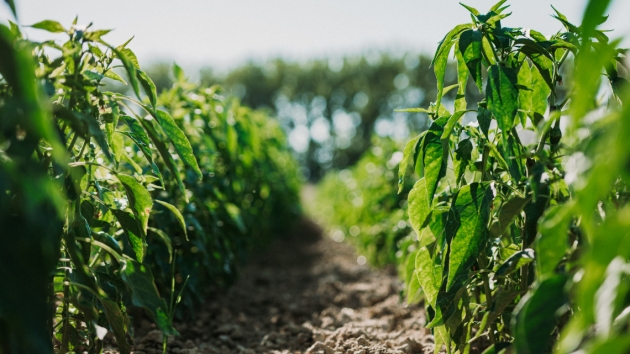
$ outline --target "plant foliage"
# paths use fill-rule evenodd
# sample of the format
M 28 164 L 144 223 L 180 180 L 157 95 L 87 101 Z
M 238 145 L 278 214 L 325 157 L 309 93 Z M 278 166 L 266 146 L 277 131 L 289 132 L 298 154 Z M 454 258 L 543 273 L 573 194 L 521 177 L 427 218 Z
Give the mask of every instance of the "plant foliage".
M 564 30 L 547 38 L 536 30 L 504 27 L 500 22 L 509 15 L 502 0 L 484 14 L 466 5 L 473 22 L 456 26 L 440 43 L 432 63 L 438 84 L 437 100 L 427 111 L 432 121 L 429 130 L 412 139 L 405 148 L 400 170 L 401 184 L 413 168 L 418 178 L 409 194 L 408 218 L 418 235 L 419 248 L 409 255 L 407 263 L 415 263 L 414 279 L 424 291 L 431 328 L 436 338 L 436 353 L 445 346 L 447 352 L 467 353 L 477 340 L 492 353 L 510 350 L 517 353 L 568 353 L 580 350 L 596 353 L 614 347 L 617 353 L 627 351 L 630 344 L 622 335 L 628 332 L 628 246 L 627 163 L 630 153 L 626 132 L 628 123 L 626 80 L 619 73 L 624 51 L 617 48 L 619 40 L 611 40 L 597 27 L 602 24 L 609 1 L 589 1 L 582 26 L 575 26 L 556 9 L 554 16 L 564 25 Z M 452 51 L 457 61 L 458 93 L 452 113 L 442 104 L 446 63 Z M 474 106 L 467 102 L 464 88 L 470 79 L 486 97 L 476 104 L 476 121 L 465 124 L 463 119 Z M 572 79 L 566 96 L 559 88 L 564 84 L 561 73 L 570 72 Z M 569 57 L 575 65 L 572 71 L 566 68 Z
M 142 71 L 128 43 L 113 47 L 102 38 L 110 31 L 72 24 L 68 27 L 48 19 L 30 26 L 50 32 L 67 34 L 66 42 L 34 42 L 24 39 L 18 26 L 0 27 L 0 200 L 0 273 L 4 281 L 0 295 L 0 352 L 11 353 L 58 352 L 101 352 L 104 330 L 113 332 L 121 353 L 129 353 L 132 324 L 129 308 L 141 307 L 165 336 L 178 334 L 172 325 L 175 307 L 183 298 L 189 309 L 209 288 L 227 285 L 236 276 L 236 266 L 252 251 L 289 224 L 285 220 L 299 213 L 297 168 L 278 123 L 264 114 L 240 106 L 237 101 L 224 98 L 219 87 L 201 88 L 187 81 L 180 67 L 174 66 L 176 82 L 173 88 L 159 96 L 151 79 Z M 128 84 L 133 96 L 105 91 L 103 85 L 110 79 Z

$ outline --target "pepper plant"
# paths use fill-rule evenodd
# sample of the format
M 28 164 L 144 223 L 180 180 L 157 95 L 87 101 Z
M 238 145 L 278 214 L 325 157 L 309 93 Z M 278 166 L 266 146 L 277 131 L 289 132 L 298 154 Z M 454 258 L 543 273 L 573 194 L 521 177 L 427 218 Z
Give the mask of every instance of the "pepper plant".
M 235 276 L 237 263 L 281 228 L 277 221 L 297 214 L 297 168 L 286 145 L 280 127 L 263 113 L 250 111 L 219 95 L 220 88 L 200 88 L 185 82 L 180 68 L 174 67 L 179 86 L 159 100 L 153 81 L 142 70 L 128 42 L 114 47 L 102 39 L 110 30 L 94 30 L 89 26 L 78 26 L 76 19 L 69 28 L 48 19 L 30 27 L 66 35 L 66 42 L 33 42 L 23 38 L 19 25 L 0 26 L 0 173 L 0 229 L 5 230 L 0 237 L 0 273 L 6 281 L 0 291 L 0 353 L 102 352 L 104 335 L 111 331 L 121 354 L 132 351 L 128 338 L 134 334 L 129 307 L 140 307 L 163 334 L 165 352 L 167 336 L 178 334 L 172 324 L 176 305 L 184 298 L 189 308 L 211 287 L 226 285 Z M 107 91 L 103 86 L 109 79 L 127 84 L 133 96 Z M 278 172 L 286 168 L 287 178 Z M 196 296 L 185 296 L 186 289 Z
M 410 222 L 418 237 L 418 250 L 409 256 L 408 293 L 423 291 L 429 319 L 427 326 L 435 335 L 436 353 L 445 345 L 447 352 L 468 353 L 472 347 L 491 347 L 488 352 L 498 352 L 511 345 L 517 353 L 549 353 L 570 314 L 580 311 L 564 289 L 570 276 L 582 272 L 579 256 L 590 243 L 582 232 L 584 218 L 601 202 L 616 210 L 626 204 L 624 180 L 615 181 L 616 172 L 607 172 L 607 183 L 591 177 L 602 188 L 578 214 L 566 205 L 575 205 L 575 186 L 567 183 L 566 157 L 604 143 L 596 136 L 581 142 L 575 138 L 578 125 L 570 125 L 568 139 L 561 126 L 569 112 L 574 120 L 598 108 L 596 92 L 603 73 L 609 78 L 613 89 L 608 96 L 611 108 L 623 97 L 619 88 L 624 80 L 619 76 L 616 63 L 624 57 L 603 31 L 595 29 L 606 19 L 602 16 L 608 2 L 591 1 L 582 26 L 576 26 L 554 8 L 554 17 L 560 21 L 565 30 L 548 37 L 532 29 L 502 27 L 502 20 L 510 15 L 503 0 L 484 13 L 464 4 L 473 22 L 456 26 L 440 42 L 432 63 L 437 80 L 438 96 L 428 109 L 411 109 L 406 111 L 426 112 L 432 120 L 430 128 L 407 143 L 399 171 L 401 188 L 412 168 L 419 177 L 408 197 Z M 444 88 L 445 69 L 452 51 L 457 62 L 458 84 Z M 470 80 L 484 96 L 477 104 L 467 103 L 466 86 Z M 562 74 L 571 71 L 564 67 L 575 61 L 575 84 L 567 90 Z M 452 111 L 441 102 L 444 92 L 458 90 Z M 588 322 L 573 320 L 572 324 L 587 332 Z M 596 232 L 599 222 L 588 223 L 589 233 Z M 464 120 L 475 114 L 477 119 L 465 124 Z M 570 333 L 565 342 L 575 339 Z M 581 344 L 572 342 L 574 350 Z M 614 147 L 620 155 L 621 147 Z

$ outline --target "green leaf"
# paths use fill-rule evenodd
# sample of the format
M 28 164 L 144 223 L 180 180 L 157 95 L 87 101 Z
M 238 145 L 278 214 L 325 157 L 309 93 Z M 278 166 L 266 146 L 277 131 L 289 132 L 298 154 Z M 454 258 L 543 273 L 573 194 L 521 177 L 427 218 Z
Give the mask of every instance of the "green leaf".
M 537 116 L 532 117 L 534 120 L 534 122 L 538 121 L 542 118 L 535 118 L 538 117 L 543 117 L 547 110 L 548 102 L 548 98 L 551 93 L 551 90 L 545 81 L 540 72 L 538 68 L 534 66 L 531 69 L 531 102 L 530 111 Z M 534 123 L 536 125 L 538 124 Z
M 454 103 L 454 112 L 463 111 L 467 109 L 466 94 L 467 84 L 469 76 L 469 71 L 467 67 L 461 52 L 459 49 L 459 42 L 455 44 L 455 53 L 457 64 L 457 94 Z
M 514 344 L 517 354 L 537 354 L 550 353 L 551 348 L 551 335 L 557 321 L 557 310 L 567 303 L 567 297 L 564 291 L 564 287 L 567 279 L 565 275 L 554 275 L 542 281 L 533 291 L 523 297 L 517 306 L 514 311 L 512 327 L 515 339 Z
M 481 73 L 482 59 L 482 35 L 481 31 L 474 29 L 470 29 L 461 33 L 459 40 L 459 49 L 469 71 L 472 77 L 480 91 L 482 90 L 482 77 Z
M 501 6 L 508 0 L 501 0 L 491 7 L 490 12 L 493 12 L 500 13 L 499 8 L 500 10 Z
M 488 79 L 486 89 L 487 109 L 491 111 L 497 121 L 498 128 L 505 133 L 508 133 L 512 129 L 518 109 L 518 100 L 517 75 L 514 69 L 497 65 L 492 65 L 488 71 Z
M 459 4 L 464 7 L 472 14 L 476 16 L 478 16 L 480 14 L 478 10 L 472 7 L 466 5 L 460 2 Z
M 426 297 L 428 303 L 435 309 L 437 305 L 437 298 L 440 287 L 442 283 L 442 266 L 440 262 L 433 259 L 427 247 L 423 247 L 418 250 L 415 261 L 416 275 Z
M 444 117 L 433 122 L 422 141 L 422 150 L 418 157 L 418 161 L 416 164 L 416 171 L 419 176 L 426 178 L 427 192 L 428 201 L 432 201 L 440 180 L 446 173 L 446 163 L 444 157 L 444 147 L 441 138 L 443 131 L 443 126 L 446 122 L 448 117 Z
M 133 215 L 123 210 L 114 209 L 110 209 L 118 221 L 125 232 L 134 255 L 138 261 L 142 261 L 144 254 L 144 239 L 143 234 L 140 229 L 137 221 Z
M 480 128 L 483 134 L 485 135 L 486 139 L 489 139 L 489 129 L 492 118 L 492 113 L 488 110 L 485 108 L 479 105 L 478 109 L 477 120 Z
M 85 33 L 85 38 L 90 41 L 98 41 L 102 38 L 101 37 L 107 34 L 113 30 L 97 30 L 95 31 L 90 31 Z
M 104 75 L 104 76 L 113 80 L 118 81 L 126 85 L 127 83 L 123 78 L 114 71 L 112 70 L 107 70 Z
M 519 182 L 525 173 L 525 169 L 523 165 L 523 160 L 521 157 L 523 153 L 523 148 L 518 139 L 517 133 L 509 134 L 503 131 L 502 136 L 501 153 L 508 167 L 510 174 L 515 181 Z
M 534 252 L 530 247 L 521 251 L 516 252 L 505 261 L 495 272 L 495 277 L 505 276 L 517 270 L 521 267 L 534 261 L 535 256 Z
M 101 129 L 96 118 L 89 116 L 81 112 L 70 110 L 59 106 L 55 106 L 55 115 L 60 118 L 61 118 L 69 123 L 74 131 L 82 136 L 86 139 L 90 136 L 96 140 L 106 158 L 110 161 L 113 161 L 113 157 L 110 151 L 106 136 Z
M 140 98 L 140 94 L 139 85 L 137 78 L 136 72 L 137 60 L 135 56 L 130 56 L 126 48 L 121 50 L 114 48 L 110 46 L 110 49 L 115 53 L 117 58 L 121 61 L 126 71 L 130 81 L 131 85 L 136 97 Z M 133 52 L 130 53 L 133 54 Z
M 192 168 L 200 181 L 203 176 L 198 164 L 190 143 L 183 131 L 179 128 L 175 122 L 167 112 L 157 109 L 155 117 L 165 133 L 173 144 L 178 154 L 185 164 Z
M 552 274 L 568 249 L 568 233 L 571 217 L 570 212 L 570 208 L 557 206 L 548 209 L 540 222 L 539 233 L 534 245 L 537 256 L 537 260 L 536 264 L 539 277 L 543 277 Z
M 143 126 L 138 119 L 129 116 L 123 115 L 121 117 L 130 130 L 126 135 L 129 136 L 142 152 L 145 157 L 150 164 L 152 168 L 153 173 L 159 178 L 161 183 L 164 184 L 162 175 L 153 158 L 151 149 L 150 148 L 150 141 L 146 131 Z M 133 165 L 134 163 L 132 160 L 131 162 Z
M 470 137 L 459 142 L 456 150 L 455 151 L 455 156 L 453 160 L 455 174 L 457 183 L 460 184 L 463 177 L 467 166 L 472 160 L 472 155 L 473 147 Z
M 404 264 L 404 279 L 406 287 L 406 291 L 407 303 L 411 304 L 416 303 L 421 299 L 420 285 L 416 276 L 415 266 L 415 262 L 417 250 L 408 254 Z
M 410 222 L 415 232 L 419 235 L 421 234 L 421 230 L 424 226 L 431 212 L 432 199 L 429 198 L 429 191 L 427 187 L 427 182 L 426 178 L 420 178 L 414 185 L 408 196 L 408 210 Z
M 525 61 L 521 66 L 518 73 L 517 80 L 517 84 L 528 89 L 519 89 L 519 115 L 531 115 L 532 107 L 532 95 L 534 91 L 532 88 L 532 73 L 529 64 Z M 526 124 L 526 117 L 525 120 L 521 120 L 524 128 Z
M 441 103 L 444 86 L 444 75 L 448 61 L 448 57 L 452 47 L 455 43 L 460 33 L 466 29 L 471 28 L 471 24 L 462 24 L 457 26 L 448 33 L 440 43 L 431 64 L 434 68 L 434 72 L 437 80 L 437 88 L 438 92 L 436 101 L 436 105 L 439 109 Z
M 169 316 L 168 308 L 165 301 L 161 298 L 154 283 L 154 279 L 150 269 L 146 266 L 130 259 L 121 273 L 123 280 L 132 292 L 132 303 L 136 306 L 141 307 L 146 309 L 159 329 L 166 335 L 178 335 L 178 332 L 172 326 L 172 320 Z
M 494 49 L 491 43 L 488 39 L 487 36 L 483 36 L 482 41 L 482 51 L 484 55 L 484 57 L 488 62 L 489 65 L 497 65 L 496 61 Z
M 50 20 L 46 20 L 39 22 L 28 27 L 31 27 L 48 31 L 48 32 L 57 33 L 67 32 L 67 31 L 59 22 Z
M 402 192 L 404 186 L 404 182 L 409 166 L 409 162 L 412 161 L 413 163 L 413 159 L 416 154 L 416 149 L 421 139 L 426 133 L 425 131 L 411 140 L 407 142 L 403 151 L 403 157 L 399 165 L 399 170 L 398 174 L 399 178 L 398 183 L 398 193 Z
M 532 198 L 523 198 L 518 196 L 514 196 L 502 205 L 498 213 L 498 218 L 491 226 L 490 231 L 493 237 L 497 238 L 502 235 L 512 222 L 516 216 L 520 215 L 520 214 L 525 206 Z
M 132 176 L 122 174 L 118 174 L 117 177 L 124 187 L 129 200 L 129 206 L 131 209 L 138 222 L 138 226 L 142 234 L 144 240 L 148 225 L 148 221 L 153 205 L 153 201 L 150 194 L 145 187 L 141 184 Z
M 488 183 L 472 183 L 461 188 L 457 194 L 453 203 L 453 207 L 459 226 L 450 244 L 449 267 L 447 280 L 446 291 L 449 292 L 454 285 L 459 286 L 468 279 L 468 275 L 470 268 L 476 259 L 483 250 L 488 237 L 487 225 L 490 214 L 490 208 L 492 197 L 492 191 Z
M 538 69 L 544 80 L 549 87 L 549 89 L 553 89 L 554 85 L 554 81 L 555 63 L 552 55 L 545 49 L 533 40 L 524 38 L 520 38 L 515 43 L 521 45 L 520 52 L 526 55 Z
M 466 110 L 462 111 L 458 111 L 454 113 L 453 114 L 448 120 L 444 128 L 444 130 L 440 138 L 443 140 L 448 139 L 449 139 L 453 129 L 457 123 L 465 113 L 471 112 L 474 110 Z
M 138 79 L 148 97 L 154 110 L 157 103 L 157 96 L 156 89 L 155 85 L 151 79 L 143 70 L 137 69 L 136 71 Z
M 164 133 L 155 120 L 150 120 L 144 119 L 139 121 L 141 122 L 154 145 L 157 149 L 164 162 L 177 182 L 180 190 L 185 201 L 188 202 L 188 196 L 184 185 L 175 162 L 165 143 L 162 140 L 160 135 Z
M 185 221 L 183 216 L 179 210 L 173 205 L 164 201 L 155 199 L 157 200 L 154 201 L 158 203 L 165 207 L 174 215 L 181 227 L 185 236 L 185 239 L 188 241 L 187 229 Z
M 170 264 L 173 260 L 173 249 L 171 240 L 167 234 L 163 231 L 159 229 L 151 227 L 149 227 L 148 230 L 156 234 L 164 243 L 166 247 L 169 254 L 169 262 Z
M 5 0 L 5 1 L 11 10 L 12 13 L 15 18 L 17 18 L 17 14 L 15 4 L 13 0 Z
M 104 312 L 108 323 L 110 328 L 114 334 L 117 344 L 118 348 L 123 354 L 131 352 L 131 348 L 127 341 L 126 336 L 127 330 L 124 316 L 120 308 L 117 303 L 111 300 L 101 298 L 100 300 L 103 306 Z

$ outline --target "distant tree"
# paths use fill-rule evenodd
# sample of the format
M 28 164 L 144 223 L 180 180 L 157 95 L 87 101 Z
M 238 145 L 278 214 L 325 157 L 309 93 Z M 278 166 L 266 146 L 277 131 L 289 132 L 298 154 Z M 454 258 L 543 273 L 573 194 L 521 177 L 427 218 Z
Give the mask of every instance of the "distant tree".
M 429 106 L 424 97 L 434 97 L 436 84 L 433 70 L 430 66 L 431 58 L 421 55 L 408 53 L 402 56 L 395 56 L 385 53 L 371 52 L 365 55 L 333 59 L 318 59 L 300 63 L 276 59 L 261 63 L 250 62 L 223 75 L 218 75 L 210 68 L 203 68 L 200 73 L 200 80 L 203 85 L 221 84 L 233 95 L 240 98 L 243 104 L 255 108 L 266 108 L 276 115 L 287 132 L 291 143 L 301 160 L 307 177 L 312 180 L 318 180 L 326 170 L 333 168 L 344 168 L 354 164 L 370 145 L 370 138 L 374 133 L 400 140 L 405 139 L 411 131 L 422 131 L 427 123 L 427 116 L 422 113 L 395 113 L 394 109 Z M 161 65 L 146 70 L 156 83 L 167 83 L 168 71 Z M 447 84 L 454 83 L 456 77 L 446 77 Z

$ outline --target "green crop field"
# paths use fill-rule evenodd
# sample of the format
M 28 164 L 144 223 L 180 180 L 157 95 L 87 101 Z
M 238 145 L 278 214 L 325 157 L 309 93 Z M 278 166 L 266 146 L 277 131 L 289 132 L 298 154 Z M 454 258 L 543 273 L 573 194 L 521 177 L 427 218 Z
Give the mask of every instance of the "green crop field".
M 0 353 L 101 353 L 112 346 L 122 354 L 137 351 L 143 321 L 160 333 L 160 353 L 175 351 L 169 339 L 179 336 L 177 321 L 190 321 L 234 284 L 247 263 L 287 236 L 300 237 L 304 217 L 311 216 L 334 241 L 349 243 L 359 255 L 357 263 L 375 268 L 393 267 L 401 280 L 400 306 L 422 306 L 432 346 L 403 353 L 630 353 L 630 118 L 626 52 L 605 28 L 610 0 L 588 0 L 581 24 L 574 24 L 555 7 L 552 15 L 563 30 L 548 36 L 535 30 L 501 26 L 511 14 L 505 0 L 484 12 L 463 4 L 472 21 L 454 26 L 437 46 L 431 63 L 420 62 L 434 72 L 431 104 L 398 110 L 399 115 L 424 114 L 427 124 L 415 128 L 407 142 L 374 135 L 374 124 L 385 105 L 390 87 L 363 89 L 359 80 L 346 79 L 343 72 L 317 87 L 332 98 L 337 85 L 345 85 L 355 98 L 339 105 L 350 110 L 362 94 L 372 116 L 356 126 L 357 137 L 338 151 L 324 140 L 297 154 L 288 143 L 286 128 L 271 109 L 251 109 L 221 85 L 196 83 L 177 64 L 169 65 L 168 83 L 158 89 L 133 52 L 133 41 L 111 44 L 107 39 L 110 31 L 49 20 L 21 27 L 13 0 L 5 0 L 13 18 L 0 28 Z M 387 69 L 345 69 L 351 78 L 374 74 L 391 85 L 392 68 L 405 66 L 387 62 Z M 299 198 L 308 168 L 323 174 L 310 197 Z M 273 89 L 247 92 L 245 102 L 271 101 L 283 87 Z M 314 332 L 300 353 L 332 352 Z M 230 77 L 237 85 L 258 83 L 251 66 Z M 311 161 L 325 147 L 346 160 Z M 34 41 L 25 36 L 25 29 L 46 32 L 56 40 Z M 330 282 L 339 289 L 353 276 L 341 275 Z M 276 326 L 278 308 L 268 307 L 272 324 Z M 214 352 L 248 352 L 235 345 Z M 262 290 L 268 279 L 255 280 Z M 267 305 L 251 300 L 257 310 Z M 397 323 L 402 334 L 411 329 Z M 312 318 L 305 328 L 319 324 Z M 374 102 L 364 92 L 379 96 Z M 222 334 L 236 331 L 214 328 Z

